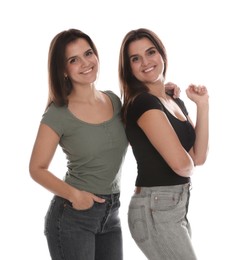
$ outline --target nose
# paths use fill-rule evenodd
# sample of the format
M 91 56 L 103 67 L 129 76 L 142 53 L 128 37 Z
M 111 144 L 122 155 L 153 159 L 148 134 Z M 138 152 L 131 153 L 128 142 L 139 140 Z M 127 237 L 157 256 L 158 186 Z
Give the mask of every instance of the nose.
M 86 66 L 89 62 L 86 58 L 83 57 L 79 59 L 80 65 L 82 66 Z
M 147 57 L 142 57 L 142 65 L 145 66 L 149 63 Z

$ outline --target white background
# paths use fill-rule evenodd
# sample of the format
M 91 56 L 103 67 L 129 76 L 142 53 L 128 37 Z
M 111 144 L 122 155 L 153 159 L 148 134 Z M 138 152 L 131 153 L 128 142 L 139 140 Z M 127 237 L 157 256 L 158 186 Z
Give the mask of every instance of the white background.
M 195 106 L 186 98 L 184 90 L 190 83 L 204 84 L 208 87 L 210 96 L 210 148 L 208 160 L 205 165 L 197 168 L 192 180 L 193 186 L 191 197 L 189 217 L 192 226 L 194 247 L 200 260 L 244 260 L 243 243 L 244 224 L 243 201 L 243 125 L 243 72 L 244 50 L 243 29 L 244 19 L 242 1 L 188 0 L 130 0 L 119 1 L 113 0 L 73 1 L 53 0 L 47 1 L 9 0 L 0 2 L 0 51 L 1 125 L 0 129 L 1 147 L 1 176 L 0 195 L 1 201 L 0 224 L 0 259 L 46 260 L 50 259 L 43 231 L 44 217 L 52 195 L 30 178 L 28 170 L 29 159 L 36 133 L 47 100 L 47 57 L 50 41 L 58 32 L 71 28 L 77 28 L 89 34 L 97 46 L 99 52 L 101 65 L 98 88 L 102 90 L 109 89 L 120 95 L 117 78 L 118 56 L 119 48 L 123 37 L 129 30 L 144 27 L 151 29 L 159 35 L 166 46 L 169 62 L 167 81 L 173 81 L 181 87 L 181 97 L 185 102 L 191 116 L 195 119 Z M 134 159 L 129 148 L 123 168 L 120 217 L 122 221 L 124 238 L 124 260 L 135 259 L 146 260 L 130 236 L 127 224 L 127 209 L 130 197 L 133 193 L 136 170 Z M 65 173 L 65 163 L 64 156 L 59 149 L 52 165 L 52 169 L 61 179 Z

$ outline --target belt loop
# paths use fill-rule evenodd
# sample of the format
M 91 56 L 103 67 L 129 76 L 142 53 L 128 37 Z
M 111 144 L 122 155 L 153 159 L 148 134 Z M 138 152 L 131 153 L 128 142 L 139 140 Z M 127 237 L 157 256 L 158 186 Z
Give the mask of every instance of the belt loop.
M 139 194 L 141 191 L 141 187 L 135 187 L 135 191 L 134 189 L 135 194 Z

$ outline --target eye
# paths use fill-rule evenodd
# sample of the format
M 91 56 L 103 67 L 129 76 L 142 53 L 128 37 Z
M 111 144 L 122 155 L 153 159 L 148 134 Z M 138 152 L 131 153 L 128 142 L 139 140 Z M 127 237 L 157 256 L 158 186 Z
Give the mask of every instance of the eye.
M 85 54 L 85 56 L 90 56 L 94 54 L 93 50 L 89 49 L 91 50 L 88 50 Z
M 69 62 L 71 64 L 75 64 L 79 62 L 79 58 L 78 57 L 74 57 L 70 59 Z
M 151 49 L 148 51 L 148 55 L 151 56 L 155 54 L 157 52 L 156 49 Z
M 131 58 L 131 62 L 134 63 L 139 62 L 139 57 L 138 56 L 134 56 L 132 57 Z

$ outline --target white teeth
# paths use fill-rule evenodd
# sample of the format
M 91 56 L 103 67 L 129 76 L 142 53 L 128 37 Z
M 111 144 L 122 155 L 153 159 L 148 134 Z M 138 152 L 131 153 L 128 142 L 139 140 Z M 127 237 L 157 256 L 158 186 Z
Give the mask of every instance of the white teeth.
M 151 67 L 143 71 L 145 72 L 149 72 L 153 70 L 154 68 L 155 67 Z
M 87 74 L 92 71 L 92 68 L 86 71 L 82 72 L 82 74 Z

